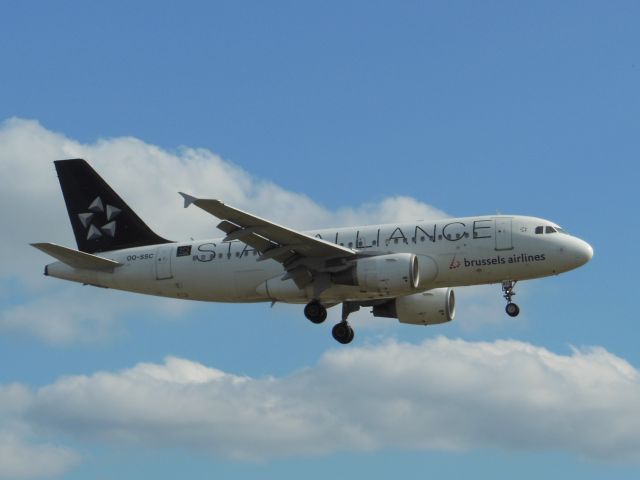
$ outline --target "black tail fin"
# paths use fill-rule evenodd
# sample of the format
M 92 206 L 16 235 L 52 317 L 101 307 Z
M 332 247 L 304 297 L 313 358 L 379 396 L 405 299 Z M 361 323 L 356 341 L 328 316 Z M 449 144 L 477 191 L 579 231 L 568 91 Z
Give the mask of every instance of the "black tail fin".
M 88 253 L 93 253 L 147 245 L 166 243 L 171 242 L 154 233 L 112 189 L 84 159 L 71 159 L 54 161 L 68 212 L 79 250 Z

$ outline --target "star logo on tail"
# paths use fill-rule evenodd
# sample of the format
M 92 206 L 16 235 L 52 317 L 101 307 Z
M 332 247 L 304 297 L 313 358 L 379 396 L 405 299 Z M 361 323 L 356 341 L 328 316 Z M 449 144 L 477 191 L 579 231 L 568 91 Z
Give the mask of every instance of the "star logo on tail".
M 104 236 L 114 238 L 117 224 L 114 218 L 118 216 L 122 211 L 116 207 L 105 203 L 98 195 L 90 204 L 87 209 L 87 212 L 79 213 L 78 217 L 82 225 L 87 231 L 87 240 L 94 240 Z

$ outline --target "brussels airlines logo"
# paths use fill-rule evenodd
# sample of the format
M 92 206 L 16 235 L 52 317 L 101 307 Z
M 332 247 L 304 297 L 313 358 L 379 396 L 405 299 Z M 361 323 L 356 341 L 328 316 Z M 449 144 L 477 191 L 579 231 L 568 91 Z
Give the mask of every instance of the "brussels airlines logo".
M 88 207 L 89 212 L 83 213 L 79 213 L 78 216 L 84 228 L 87 229 L 87 240 L 94 240 L 103 236 L 114 237 L 116 230 L 116 222 L 114 218 L 121 213 L 120 209 L 108 204 L 105 206 L 101 198 L 98 195 Z M 102 213 L 106 219 L 106 223 L 101 226 L 97 226 L 93 223 L 95 219 L 98 224 L 104 222 L 98 220 Z

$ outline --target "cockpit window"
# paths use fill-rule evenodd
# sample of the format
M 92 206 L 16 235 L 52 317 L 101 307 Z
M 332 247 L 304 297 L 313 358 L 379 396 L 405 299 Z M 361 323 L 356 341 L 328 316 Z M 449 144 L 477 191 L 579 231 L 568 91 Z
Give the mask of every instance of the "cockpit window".
M 568 234 L 566 231 L 559 227 L 549 226 L 537 226 L 535 229 L 535 233 L 538 234 L 544 234 L 559 233 Z

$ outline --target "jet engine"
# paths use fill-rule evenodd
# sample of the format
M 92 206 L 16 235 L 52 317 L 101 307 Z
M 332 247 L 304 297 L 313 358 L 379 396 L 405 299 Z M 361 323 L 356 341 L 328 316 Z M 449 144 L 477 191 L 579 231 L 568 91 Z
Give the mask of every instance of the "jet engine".
M 422 325 L 430 325 L 448 322 L 454 318 L 455 314 L 455 296 L 452 288 L 438 288 L 423 292 L 395 298 L 382 304 L 373 307 L 373 315 L 379 317 L 397 318 L 402 323 Z
M 344 271 L 332 274 L 332 281 L 337 284 L 358 286 L 361 292 L 368 292 L 387 295 L 409 293 L 416 290 L 420 281 L 420 273 L 417 256 L 409 253 L 397 253 L 363 258 L 359 259 L 352 267 Z

